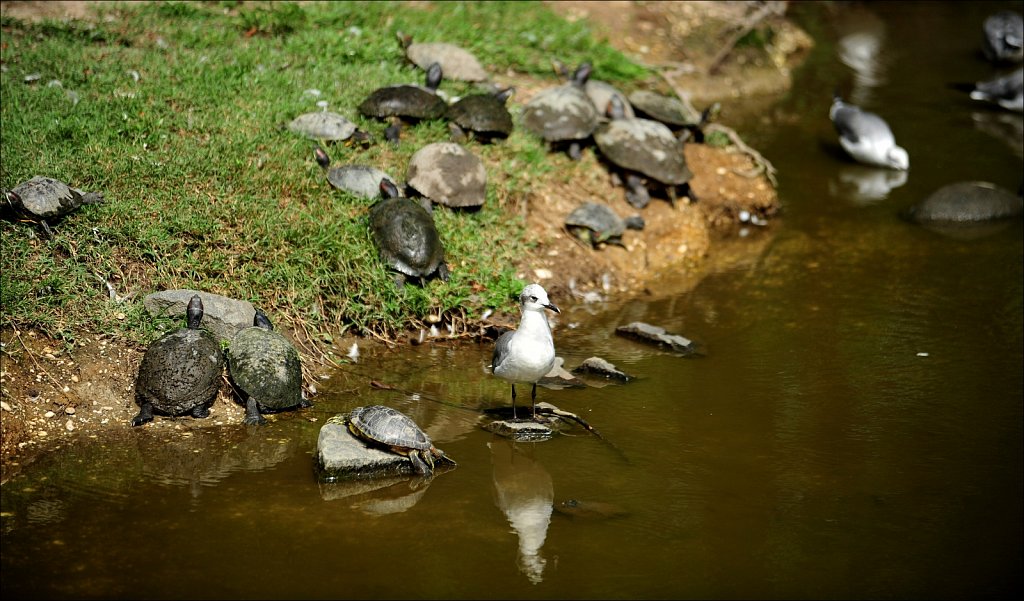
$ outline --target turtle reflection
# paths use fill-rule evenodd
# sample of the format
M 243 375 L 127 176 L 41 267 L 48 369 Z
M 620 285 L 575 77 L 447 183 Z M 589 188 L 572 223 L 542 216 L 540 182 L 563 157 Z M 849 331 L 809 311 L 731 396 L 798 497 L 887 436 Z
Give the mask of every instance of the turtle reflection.
M 502 510 L 519 538 L 518 555 L 519 570 L 534 584 L 542 582 L 547 560 L 541 555 L 553 509 L 554 490 L 551 477 L 542 464 L 522 451 L 528 447 L 521 443 L 499 440 L 488 442 L 491 454 L 496 505 Z

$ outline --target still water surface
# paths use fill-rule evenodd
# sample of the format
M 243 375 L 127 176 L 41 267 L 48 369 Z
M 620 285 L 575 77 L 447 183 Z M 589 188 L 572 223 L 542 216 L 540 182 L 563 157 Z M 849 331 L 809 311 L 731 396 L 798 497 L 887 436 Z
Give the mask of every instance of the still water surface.
M 986 78 L 993 70 L 974 56 L 982 17 L 999 4 L 860 4 L 824 20 L 820 7 L 792 6 L 819 41 L 790 92 L 765 116 L 737 128 L 777 166 L 785 213 L 771 229 L 743 238 L 752 251 L 692 289 L 666 279 L 645 299 L 566 307 L 555 329 L 556 345 L 569 368 L 596 354 L 639 378 L 625 385 L 539 391 L 539 398 L 576 412 L 600 430 L 605 440 L 578 430 L 542 443 L 510 443 L 483 430 L 479 407 L 506 402 L 509 387 L 486 372 L 491 346 L 428 344 L 398 354 L 368 356 L 324 384 L 313 411 L 284 415 L 262 430 L 231 425 L 171 441 L 139 431 L 83 445 L 40 462 L 2 487 L 2 582 L 4 598 L 809 598 L 992 598 L 1021 590 L 1024 237 L 1020 220 L 983 235 L 953 237 L 903 223 L 897 212 L 940 186 L 962 179 L 983 179 L 1017 190 L 1021 176 L 1020 140 L 1004 140 L 980 125 L 1003 117 L 963 101 L 945 82 Z M 459 466 L 426 485 L 382 481 L 379 489 L 317 484 L 312 463 L 319 428 L 328 416 L 371 402 L 391 405 L 413 416 Z M 826 112 L 835 87 L 886 118 L 911 156 L 911 171 L 900 183 L 850 163 L 839 154 Z M 636 320 L 658 324 L 704 344 L 708 356 L 684 359 L 614 336 L 614 326 Z M 626 513 L 609 519 L 571 518 L 553 509 L 567 498 L 612 504 Z M 399 390 L 370 390 L 370 378 L 394 384 Z

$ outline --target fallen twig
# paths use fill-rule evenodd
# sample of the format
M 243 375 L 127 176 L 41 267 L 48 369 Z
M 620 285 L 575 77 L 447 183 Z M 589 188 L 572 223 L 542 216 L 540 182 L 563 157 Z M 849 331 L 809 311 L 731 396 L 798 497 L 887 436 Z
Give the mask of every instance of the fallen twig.
M 746 35 L 763 20 L 771 16 L 780 16 L 785 13 L 786 2 L 774 0 L 766 3 L 746 18 L 740 26 L 730 37 L 711 61 L 707 69 L 708 75 L 715 75 L 738 41 Z
M 776 176 L 776 170 L 770 161 L 754 149 L 746 144 L 735 130 L 729 127 L 716 123 L 712 123 L 707 126 L 707 131 L 712 132 L 716 131 L 726 135 L 732 144 L 736 146 L 739 150 L 750 157 L 754 162 L 757 168 L 752 175 L 740 174 L 749 177 L 753 177 L 763 172 L 766 177 L 774 188 L 778 187 Z

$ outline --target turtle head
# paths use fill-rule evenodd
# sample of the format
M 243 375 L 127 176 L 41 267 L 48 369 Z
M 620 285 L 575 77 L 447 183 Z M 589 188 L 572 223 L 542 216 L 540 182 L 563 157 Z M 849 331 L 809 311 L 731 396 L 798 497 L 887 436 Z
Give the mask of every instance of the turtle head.
M 441 83 L 443 76 L 443 72 L 440 63 L 436 62 L 430 64 L 427 70 L 425 83 L 427 88 L 432 91 L 436 92 Z
M 258 327 L 271 331 L 273 330 L 273 326 L 266 314 L 260 310 L 256 310 L 253 321 L 253 326 Z
M 384 199 L 395 198 L 401 197 L 400 196 L 398 189 L 394 182 L 386 178 L 382 178 L 380 182 L 379 187 L 381 194 Z
M 621 119 L 625 117 L 625 106 L 621 98 L 617 95 L 613 95 L 610 99 L 606 107 L 606 111 L 605 112 L 606 116 L 613 120 L 617 119 Z
M 592 65 L 588 62 L 581 63 L 573 74 L 572 79 L 574 84 L 581 86 L 585 85 L 592 72 Z
M 189 329 L 198 329 L 202 320 L 204 313 L 204 306 L 199 294 L 193 295 L 188 304 L 186 310 L 187 325 Z
M 499 90 L 495 93 L 495 97 L 501 102 L 504 103 L 512 97 L 516 91 L 516 87 L 511 86 L 501 90 Z
M 328 154 L 319 146 L 314 147 L 314 155 L 316 161 L 320 167 L 326 169 L 330 164 L 330 158 Z

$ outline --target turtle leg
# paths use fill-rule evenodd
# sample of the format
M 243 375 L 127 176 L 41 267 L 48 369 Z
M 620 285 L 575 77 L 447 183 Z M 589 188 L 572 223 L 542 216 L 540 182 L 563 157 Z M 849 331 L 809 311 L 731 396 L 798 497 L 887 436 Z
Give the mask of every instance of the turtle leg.
M 302 395 L 301 398 L 299 405 L 300 408 L 307 408 L 312 407 L 314 406 L 313 402 L 306 398 L 305 395 Z
M 417 473 L 429 476 L 432 474 L 432 469 L 422 458 L 419 451 L 413 450 L 407 455 L 412 463 L 414 468 Z
M 450 141 L 457 143 L 464 143 L 467 139 L 467 135 L 465 131 L 457 124 L 451 121 L 448 125 L 450 137 Z
M 401 289 L 405 286 L 407 279 L 405 275 L 399 272 L 395 274 L 393 280 L 397 288 Z
M 256 400 L 250 396 L 247 401 L 246 408 L 246 414 L 243 423 L 247 425 L 264 425 L 267 423 L 260 413 Z
M 450 276 L 450 272 L 446 262 L 442 261 L 437 268 L 437 272 L 438 276 L 442 281 L 447 282 Z
M 194 418 L 200 419 L 209 417 L 210 413 L 209 406 L 205 404 L 194 408 L 191 412 L 191 416 Z
M 394 145 L 396 146 L 399 144 L 402 126 L 400 118 L 393 117 L 389 125 L 385 129 L 384 134 L 386 139 Z
M 685 183 L 679 186 L 680 195 L 685 196 L 689 198 L 691 203 L 695 203 L 699 201 L 689 182 L 685 182 Z
M 575 161 L 581 160 L 582 156 L 582 151 L 581 144 L 577 141 L 572 141 L 569 146 L 567 153 L 570 158 Z
M 45 238 L 52 239 L 53 237 L 53 231 L 49 225 L 44 219 L 40 219 L 39 224 L 44 234 Z
M 134 417 L 131 423 L 132 427 L 136 427 L 153 420 L 152 404 L 148 402 L 142 402 L 140 413 Z
M 632 206 L 638 209 L 642 209 L 648 205 L 650 201 L 650 195 L 641 177 L 635 174 L 629 174 L 626 178 L 626 199 Z

